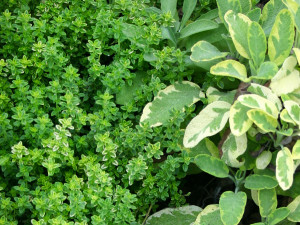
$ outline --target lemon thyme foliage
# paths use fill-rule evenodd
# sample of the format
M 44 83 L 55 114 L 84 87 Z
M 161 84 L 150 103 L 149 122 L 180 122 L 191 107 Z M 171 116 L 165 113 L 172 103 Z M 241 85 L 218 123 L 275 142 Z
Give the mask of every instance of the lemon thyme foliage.
M 166 201 L 175 207 L 183 204 L 185 200 L 178 187 L 180 178 L 184 177 L 190 161 L 188 156 L 181 151 L 183 147 L 179 141 L 183 134 L 180 126 L 187 116 L 192 114 L 193 108 L 183 111 L 174 111 L 167 124 L 158 128 L 151 128 L 146 124 L 142 127 L 138 124 L 143 107 L 155 95 L 173 81 L 188 76 L 190 72 L 185 66 L 184 59 L 185 53 L 173 47 L 166 47 L 162 40 L 161 27 L 172 26 L 173 18 L 167 13 L 156 13 L 149 10 L 150 1 L 118 0 L 113 1 L 95 0 L 80 1 L 63 0 L 35 1 L 10 1 L 1 5 L 0 24 L 0 224 L 126 224 L 143 221 L 150 206 L 155 210 L 159 201 Z M 145 60 L 150 53 L 154 53 L 156 60 Z

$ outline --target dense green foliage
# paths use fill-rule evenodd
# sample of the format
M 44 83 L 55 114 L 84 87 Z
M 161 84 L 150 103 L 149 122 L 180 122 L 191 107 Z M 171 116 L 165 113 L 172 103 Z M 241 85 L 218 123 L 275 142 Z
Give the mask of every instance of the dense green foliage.
M 154 1 L 130 0 L 59 0 L 35 1 L 9 1 L 1 5 L 0 28 L 0 224 L 126 224 L 143 220 L 149 207 L 155 210 L 159 202 L 164 201 L 174 206 L 182 205 L 185 200 L 179 188 L 179 179 L 185 176 L 190 160 L 182 150 L 183 146 L 179 144 L 184 131 L 180 129 L 180 123 L 193 111 L 193 107 L 185 112 L 173 110 L 170 118 L 163 127 L 153 128 L 139 125 L 140 116 L 144 105 L 160 90 L 175 80 L 179 80 L 191 74 L 184 61 L 186 52 L 168 45 L 162 38 L 161 27 L 171 26 L 174 20 L 168 12 L 158 12 L 149 7 L 158 4 Z M 138 86 L 131 86 L 136 77 L 141 78 Z M 145 60 L 149 54 L 155 55 L 155 60 Z

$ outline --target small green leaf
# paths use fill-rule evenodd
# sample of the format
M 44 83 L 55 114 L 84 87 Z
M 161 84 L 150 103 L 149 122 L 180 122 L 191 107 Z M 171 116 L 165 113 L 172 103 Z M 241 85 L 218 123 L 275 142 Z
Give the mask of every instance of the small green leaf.
M 201 91 L 199 86 L 191 82 L 184 81 L 180 83 L 178 81 L 173 85 L 169 86 L 163 90 L 159 91 L 159 92 L 152 102 L 148 103 L 144 108 L 140 121 L 142 123 L 148 122 L 151 127 L 159 126 L 167 122 L 170 117 L 170 113 L 171 109 L 183 110 L 185 106 L 189 106 L 195 103 L 200 100 Z
M 211 224 L 216 225 L 223 225 L 220 215 L 220 210 L 218 205 L 207 205 L 203 210 L 198 216 L 195 222 L 190 225 L 207 225 Z M 162 223 L 161 225 L 163 225 Z
M 300 222 L 300 195 L 296 197 L 287 207 L 290 211 L 290 213 L 288 217 L 288 220 L 295 222 Z
M 270 164 L 272 157 L 272 153 L 269 151 L 264 151 L 257 157 L 256 161 L 256 165 L 257 169 L 263 170 Z
M 244 65 L 234 60 L 225 60 L 211 67 L 210 72 L 211 74 L 221 76 L 226 76 L 233 77 L 245 82 L 248 82 L 249 80 L 247 77 L 247 73 L 246 68 Z
M 214 46 L 208 42 L 204 41 L 199 41 L 192 47 L 191 52 L 192 52 L 191 57 L 190 57 L 192 61 L 197 62 L 204 61 L 208 61 L 212 60 L 227 57 L 225 56 L 229 53 L 223 52 L 223 53 L 221 52 Z
M 292 158 L 295 160 L 300 159 L 300 140 L 297 140 L 297 141 L 293 147 L 292 152 Z
M 262 26 L 267 37 L 270 33 L 275 21 L 276 17 L 282 9 L 286 8 L 282 1 L 280 0 L 270 0 L 263 8 L 261 20 Z
M 196 4 L 197 4 L 197 0 L 184 0 L 182 11 L 183 11 L 183 15 L 180 26 L 180 31 L 183 28 L 190 17 L 195 8 Z
M 275 132 L 278 125 L 277 120 L 272 116 L 264 111 L 260 109 L 252 109 L 247 112 L 248 117 L 263 131 L 267 133 L 268 132 Z
M 277 16 L 269 37 L 268 42 L 268 53 L 270 60 L 271 61 L 275 62 L 278 66 L 282 64 L 284 61 L 289 55 L 294 42 L 294 34 L 295 36 L 293 20 L 291 13 L 286 9 L 284 9 L 280 11 L 280 12 Z
M 294 168 L 294 164 L 292 156 L 290 150 L 287 148 L 285 147 L 277 153 L 276 164 L 276 177 L 280 187 L 284 190 L 287 190 L 292 186 L 293 182 Z
M 195 146 L 203 139 L 210 136 L 214 135 L 223 129 L 227 122 L 228 121 L 230 105 L 229 103 L 222 101 L 217 101 L 208 105 L 194 118 L 190 122 L 186 128 L 184 136 L 184 140 L 183 143 L 186 148 L 191 148 Z
M 191 205 L 192 206 L 185 206 L 177 208 L 167 208 L 159 211 L 150 216 L 147 220 L 146 225 L 163 225 L 161 224 L 168 225 L 175 225 L 190 224 L 195 221 L 198 215 L 202 210 L 200 207 Z
M 245 181 L 245 187 L 249 189 L 257 190 L 266 189 L 271 189 L 276 187 L 277 185 L 278 187 L 278 183 L 275 178 L 271 177 L 272 176 L 260 175 L 255 174 L 247 177 Z
M 245 58 L 250 59 L 250 54 L 248 42 L 247 38 L 249 28 L 252 22 L 251 21 L 248 17 L 240 13 L 236 14 L 231 10 L 225 14 L 225 19 L 227 23 L 229 28 L 229 32 L 231 36 L 236 49 L 240 55 L 244 57 Z
M 180 39 L 182 39 L 197 33 L 201 33 L 200 32 L 212 30 L 218 28 L 218 24 L 215 22 L 210 20 L 202 19 L 200 20 L 196 20 L 196 21 L 192 23 L 187 25 L 186 27 L 181 30 L 180 35 Z
M 287 207 L 280 207 L 282 208 L 278 208 L 269 215 L 268 218 L 269 225 L 275 225 L 279 223 L 279 222 L 283 220 L 289 215 L 290 211 Z
M 263 189 L 258 191 L 258 199 L 260 214 L 262 217 L 266 217 L 272 213 L 277 207 L 277 196 L 275 188 L 271 188 L 273 189 Z
M 225 191 L 227 192 L 222 193 L 219 203 L 221 218 L 222 222 L 226 225 L 237 225 L 240 221 L 242 219 L 246 204 L 247 199 L 247 195 L 243 192 L 240 192 L 236 193 L 229 191 Z
M 250 109 L 250 108 L 245 106 L 238 101 L 235 101 L 235 102 L 230 109 L 230 111 L 229 122 L 231 131 L 235 136 L 239 136 L 243 134 L 248 131 L 251 126 L 252 126 L 253 122 L 248 118 L 247 113 Z
M 276 74 L 278 72 L 278 68 L 276 64 L 273 62 L 263 62 L 260 66 L 257 72 L 257 75 L 253 76 L 251 76 L 251 79 L 265 80 L 269 80 L 273 78 Z
M 244 134 L 240 136 L 235 136 L 232 134 L 230 134 L 225 141 L 222 147 L 223 155 L 222 154 L 222 159 L 228 166 L 237 168 L 241 167 L 244 163 L 243 161 L 241 162 L 238 160 L 236 159 L 240 156 L 245 153 L 245 152 L 247 148 L 247 138 L 246 134 Z
M 260 25 L 256 22 L 252 22 L 249 27 L 248 30 L 248 36 L 247 34 L 249 50 L 251 58 L 253 61 L 256 68 L 260 68 L 258 67 L 264 62 L 266 50 L 267 50 L 267 43 L 265 35 L 263 30 Z M 274 75 L 275 75 L 277 71 L 273 74 Z
M 293 50 L 296 56 L 298 63 L 299 67 L 300 65 L 300 49 L 298 48 L 293 48 Z M 299 30 L 299 32 L 300 32 L 300 31 Z
M 229 170 L 225 163 L 222 160 L 212 156 L 204 154 L 199 154 L 199 155 L 195 157 L 194 161 L 197 166 L 203 171 L 212 175 L 219 178 L 224 178 L 228 177 Z
M 204 138 L 203 140 L 198 143 L 195 147 L 191 148 L 184 148 L 184 152 L 185 150 L 188 154 L 188 155 L 192 160 L 193 162 L 193 158 L 200 154 L 205 154 L 210 155 L 215 157 L 219 157 L 219 151 L 216 145 L 211 141 L 207 138 Z

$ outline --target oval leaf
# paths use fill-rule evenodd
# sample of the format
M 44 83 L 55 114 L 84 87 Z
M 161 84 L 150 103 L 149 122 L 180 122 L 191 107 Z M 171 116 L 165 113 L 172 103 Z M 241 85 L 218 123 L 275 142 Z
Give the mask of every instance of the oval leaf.
M 284 62 L 281 69 L 279 70 L 275 76 L 271 81 L 270 87 L 274 93 L 275 93 L 279 96 L 283 95 L 284 94 L 288 94 L 294 91 L 300 87 L 300 78 L 299 71 L 295 70 L 295 66 L 297 65 L 297 61 L 295 57 L 293 56 L 289 56 Z
M 261 26 L 256 22 L 252 22 L 249 27 L 248 30 L 248 36 L 247 34 L 249 50 L 251 58 L 256 68 L 260 68 L 258 67 L 264 62 L 266 50 L 267 50 L 267 43 L 265 35 L 263 30 Z M 277 71 L 273 74 L 275 75 Z
M 263 131 L 267 133 L 268 132 L 275 132 L 278 124 L 277 119 L 276 119 L 263 111 L 260 109 L 252 109 L 247 112 L 248 117 Z
M 290 151 L 288 148 L 284 147 L 283 149 L 278 152 L 276 160 L 276 177 L 280 187 L 284 190 L 288 190 L 292 185 L 293 181 L 294 168 L 294 164 L 292 156 Z
M 284 61 L 289 55 L 292 47 L 293 46 L 294 38 L 295 33 L 294 30 L 293 18 L 291 14 L 288 9 L 284 9 L 280 11 L 280 12 L 277 16 L 269 37 L 268 42 L 268 53 L 270 60 L 274 62 L 278 65 L 281 65 Z
M 264 151 L 257 157 L 256 161 L 256 165 L 257 169 L 263 170 L 270 164 L 272 157 L 272 153 L 269 151 Z
M 163 225 L 161 224 L 168 225 L 175 225 L 190 224 L 195 221 L 198 215 L 202 210 L 199 206 L 185 206 L 177 208 L 167 208 L 159 211 L 150 216 L 147 220 L 146 225 Z
M 221 160 L 215 157 L 209 155 L 203 154 L 199 154 L 199 155 L 195 157 L 194 161 L 197 166 L 202 170 L 207 173 L 220 178 L 224 178 L 228 177 L 229 170 L 225 163 Z
M 221 76 L 226 76 L 233 77 L 245 82 L 247 82 L 250 80 L 247 78 L 247 74 L 246 67 L 242 64 L 234 60 L 226 60 L 221 62 L 211 67 L 210 72 L 211 74 Z
M 192 61 L 197 62 L 204 61 L 208 61 L 226 57 L 226 56 L 228 53 L 223 52 L 225 53 L 220 52 L 217 48 L 208 42 L 206 41 L 199 41 L 192 47 L 191 52 L 192 52 L 191 57 L 190 57 Z
M 229 32 L 231 36 L 233 42 L 238 53 L 245 58 L 250 59 L 250 53 L 248 43 L 247 37 L 249 28 L 251 23 L 251 21 L 248 17 L 244 15 L 239 13 L 238 14 L 234 13 L 231 9 L 225 14 L 224 18 L 227 23 L 229 28 Z
M 242 12 L 241 3 L 240 5 L 240 0 L 217 0 L 217 3 L 219 12 L 219 16 L 223 23 L 225 23 L 224 17 L 227 11 L 231 10 L 236 13 L 240 13 Z
M 234 193 L 230 191 L 226 191 L 221 195 L 219 203 L 221 218 L 222 222 L 226 225 L 237 225 L 240 221 L 242 219 L 246 204 L 247 199 L 247 195 L 243 192 Z
M 217 101 L 208 105 L 194 118 L 191 121 L 186 128 L 185 132 L 184 137 L 183 143 L 186 148 L 191 148 L 195 146 L 203 139 L 210 136 L 214 135 L 223 129 L 228 120 L 229 114 L 230 104 L 226 102 L 222 101 Z
M 201 19 L 199 19 L 183 28 L 180 33 L 180 39 L 182 39 L 197 33 L 201 33 L 200 32 L 212 30 L 218 28 L 218 24 L 215 22 L 211 20 Z
M 172 84 L 163 90 L 159 91 L 157 95 L 152 102 L 148 103 L 144 108 L 140 121 L 141 123 L 145 123 L 145 122 L 149 123 L 151 127 L 159 126 L 167 122 L 171 115 L 170 110 L 174 109 L 179 110 L 183 110 L 185 106 L 189 106 L 195 103 L 200 100 L 201 91 L 199 86 L 191 82 L 185 81 L 181 83 L 176 82 L 173 86 Z
M 269 215 L 268 219 L 269 225 L 274 225 L 278 223 L 283 220 L 289 215 L 290 211 L 287 207 L 283 207 L 279 208 L 275 210 Z
M 245 181 L 245 187 L 249 189 L 257 190 L 266 189 L 271 189 L 276 187 L 277 185 L 278 187 L 278 183 L 275 178 L 274 178 L 270 176 L 264 175 L 259 175 L 255 174 L 247 177 Z
M 248 119 L 247 113 L 250 109 L 250 108 L 245 106 L 238 101 L 235 101 L 235 102 L 231 108 L 230 109 L 230 114 L 229 121 L 231 132 L 234 134 L 232 135 L 238 136 L 242 135 L 249 130 L 253 123 L 249 118 Z
M 262 217 L 266 217 L 274 211 L 277 207 L 277 196 L 275 188 L 271 188 L 273 189 L 263 189 L 258 191 L 258 202 L 260 213 L 260 214 Z
M 261 20 L 262 24 L 262 26 L 267 37 L 270 33 L 275 21 L 276 17 L 281 10 L 287 7 L 285 7 L 285 6 L 281 0 L 270 0 L 263 8 Z
M 241 102 L 244 105 L 250 108 L 255 109 L 260 109 L 263 111 L 276 119 L 277 119 L 279 112 L 275 104 L 267 99 L 258 95 L 254 94 L 247 94 L 239 96 L 237 100 Z
M 292 158 L 295 160 L 300 159 L 300 140 L 297 140 L 296 144 L 293 146 L 292 153 Z
M 253 76 L 251 76 L 251 79 L 265 80 L 269 80 L 273 78 L 276 74 L 278 72 L 278 68 L 276 64 L 273 62 L 265 62 L 261 64 L 257 72 L 257 75 Z
M 241 162 L 238 160 L 236 159 L 240 156 L 245 153 L 245 152 L 247 148 L 247 138 L 246 134 L 244 134 L 240 136 L 235 136 L 231 133 L 227 138 L 222 146 L 223 156 L 222 154 L 222 159 L 228 166 L 237 168 L 241 167 L 244 163 L 243 161 Z
M 281 112 L 282 106 L 281 101 L 273 91 L 269 88 L 258 84 L 252 83 L 247 90 L 248 91 L 254 94 L 256 94 L 267 99 L 275 104 L 279 112 L 280 110 Z
M 292 123 L 290 124 L 296 125 L 295 121 L 291 118 L 287 110 L 285 109 L 283 109 L 280 114 L 280 118 L 283 122 L 284 121 L 288 123 Z
M 203 210 L 198 216 L 196 220 L 192 225 L 201 225 L 208 224 L 219 225 L 223 225 L 222 221 L 221 220 L 220 214 L 220 210 L 218 205 L 207 205 Z
M 300 222 L 300 196 L 297 196 L 287 207 L 290 211 L 290 213 L 288 217 L 288 220 L 295 222 Z
M 289 115 L 293 120 L 294 121 L 300 126 L 300 106 L 295 102 L 291 100 L 289 100 L 284 102 L 285 109 L 286 109 Z

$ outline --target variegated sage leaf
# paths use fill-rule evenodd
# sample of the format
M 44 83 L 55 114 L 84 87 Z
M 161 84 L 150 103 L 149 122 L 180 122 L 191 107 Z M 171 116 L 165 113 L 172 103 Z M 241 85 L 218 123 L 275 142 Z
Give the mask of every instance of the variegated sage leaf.
M 211 74 L 221 76 L 226 76 L 233 77 L 242 81 L 247 82 L 250 80 L 247 78 L 247 74 L 246 67 L 242 64 L 234 60 L 226 60 L 221 62 L 211 67 L 210 72 Z
M 226 22 L 227 22 L 229 28 L 229 32 L 231 36 L 233 42 L 238 53 L 245 58 L 250 59 L 250 54 L 247 36 L 250 25 L 252 23 L 250 19 L 246 16 L 240 13 L 236 14 L 231 10 L 226 13 L 224 17 Z
M 258 191 L 258 199 L 260 214 L 262 217 L 266 217 L 272 213 L 277 207 L 277 196 L 275 188 L 271 188 L 273 189 L 263 189 Z
M 255 109 L 260 109 L 276 119 L 277 119 L 279 112 L 275 104 L 267 99 L 258 95 L 254 94 L 247 94 L 239 96 L 237 100 L 241 102 L 244 105 L 250 108 Z
M 293 48 L 293 50 L 296 56 L 298 63 L 299 67 L 300 65 L 300 49 L 298 48 Z M 299 30 L 299 32 L 300 32 L 300 31 Z
M 197 145 L 200 141 L 206 137 L 212 136 L 222 130 L 226 124 L 228 120 L 229 115 L 229 111 L 231 104 L 223 101 L 217 101 L 208 105 L 194 118 L 191 121 L 186 128 L 184 136 L 183 143 L 186 148 L 191 148 Z
M 163 225 L 161 224 L 168 225 L 175 225 L 190 224 L 194 222 L 198 215 L 202 210 L 200 207 L 191 205 L 192 206 L 185 206 L 177 208 L 167 208 L 159 211 L 150 216 L 147 220 L 146 225 Z
M 283 3 L 282 0 L 270 0 L 264 7 L 262 13 L 261 21 L 263 29 L 267 37 L 270 33 L 272 28 L 275 21 L 275 19 L 279 12 L 286 7 Z
M 262 28 L 257 22 L 251 22 L 248 28 L 248 34 L 247 36 L 250 55 L 256 68 L 259 68 L 262 63 L 264 62 L 266 50 L 267 50 L 267 44 L 266 37 Z M 275 75 L 277 71 L 273 74 Z
M 300 222 L 300 195 L 296 197 L 287 207 L 290 211 L 290 214 L 288 216 L 288 220 L 295 222 Z
M 272 153 L 269 151 L 264 151 L 257 157 L 256 161 L 256 165 L 257 169 L 263 170 L 270 164 L 272 157 Z
M 278 186 L 278 183 L 275 178 L 274 178 L 270 176 L 264 175 L 259 175 L 255 174 L 247 177 L 244 184 L 247 189 L 259 190 L 266 189 L 270 189 L 274 188 Z
M 293 181 L 294 168 L 294 164 L 291 152 L 290 151 L 288 148 L 284 147 L 283 149 L 278 152 L 276 160 L 276 178 L 278 182 L 280 187 L 284 190 L 288 190 L 292 185 Z
M 246 14 L 248 18 L 252 21 L 259 22 L 261 17 L 261 9 L 259 8 L 254 8 L 254 9 L 250 11 Z
M 200 100 L 200 97 L 202 93 L 199 86 L 194 83 L 186 81 L 180 82 L 182 83 L 177 82 L 173 85 L 171 85 L 164 89 L 158 92 L 157 96 L 155 97 L 153 101 L 149 103 L 144 107 L 142 115 L 140 121 L 141 124 L 146 122 L 150 124 L 151 127 L 159 126 L 167 122 L 170 117 L 170 110 L 174 109 L 179 110 L 183 110 L 185 106 L 189 106 L 195 103 Z
M 287 110 L 285 109 L 283 109 L 280 114 L 280 118 L 283 122 L 284 121 L 288 123 L 292 123 L 290 124 L 296 125 L 295 121 L 291 118 Z
M 299 71 L 295 70 L 295 66 L 297 65 L 297 59 L 293 56 L 289 56 L 284 62 L 282 66 L 282 67 L 272 79 L 271 82 L 270 87 L 274 93 L 275 93 L 279 96 L 283 95 L 284 94 L 288 94 L 293 92 L 299 88 L 300 88 L 300 78 Z
M 238 101 L 235 101 L 235 102 L 230 109 L 230 114 L 229 119 L 230 129 L 233 135 L 238 136 L 240 136 L 247 132 L 252 125 L 254 123 L 248 118 L 247 113 L 250 109 L 250 108 L 245 106 Z
M 267 133 L 268 132 L 275 132 L 278 125 L 277 120 L 277 119 L 272 116 L 264 111 L 260 109 L 252 109 L 248 111 L 247 114 L 251 121 L 252 120 L 263 132 Z
M 226 24 L 224 18 L 225 15 L 227 11 L 231 10 L 236 13 L 241 13 L 242 11 L 241 5 L 239 0 L 217 0 L 217 3 L 219 12 L 219 16 L 223 23 Z
M 300 4 L 299 0 L 298 2 L 294 0 L 282 0 L 283 2 L 288 8 L 293 15 L 296 27 L 298 30 L 299 33 L 300 31 Z
M 293 45 L 294 41 L 294 36 L 295 36 L 293 19 L 292 15 L 290 11 L 286 9 L 284 9 L 280 11 L 280 12 L 277 16 L 274 24 L 271 31 L 268 41 L 268 53 L 270 60 L 277 64 L 278 66 L 282 64 L 284 61 L 289 55 Z
M 231 91 L 227 92 L 222 92 L 217 89 L 213 87 L 209 87 L 206 92 L 207 99 L 209 104 L 215 101 L 223 101 L 227 102 L 231 104 L 233 102 L 235 94 L 236 94 L 236 90 Z
M 192 61 L 196 62 L 205 61 L 209 61 L 217 59 L 227 57 L 225 56 L 229 53 L 225 52 L 221 52 L 214 46 L 208 42 L 206 41 L 198 41 L 191 49 L 191 51 L 192 53 L 190 57 Z
M 275 104 L 279 112 L 282 108 L 282 106 L 281 101 L 275 93 L 269 88 L 262 85 L 256 84 L 257 83 L 253 83 L 248 87 L 247 91 L 248 91 L 254 94 L 258 95 L 267 99 Z
M 286 109 L 289 115 L 293 120 L 294 121 L 300 126 L 300 108 L 299 104 L 298 104 L 295 102 L 291 100 L 289 100 L 284 102 L 285 109 Z
M 251 195 L 252 199 L 257 206 L 259 205 L 258 198 L 258 190 L 255 190 L 251 189 Z
M 198 215 L 196 221 L 191 225 L 205 225 L 203 224 L 223 225 L 222 220 L 221 222 L 220 211 L 219 206 L 214 204 L 215 205 L 209 205 L 204 208 L 202 212 Z
M 252 1 L 250 0 L 240 0 L 241 7 L 242 9 L 242 13 L 246 14 L 247 13 L 251 10 L 252 6 Z
M 280 207 L 282 208 L 278 208 L 271 213 L 268 217 L 268 221 L 269 225 L 275 225 L 282 221 L 289 215 L 290 211 L 287 207 Z
M 237 168 L 241 167 L 244 163 L 244 161 L 239 161 L 237 158 L 243 154 L 244 154 L 247 148 L 247 138 L 246 134 L 244 134 L 240 136 L 235 136 L 231 133 L 227 138 L 224 143 L 222 147 L 223 155 L 222 154 L 222 159 L 228 166 Z
M 260 66 L 258 70 L 257 71 L 257 75 L 253 76 L 251 76 L 251 79 L 265 80 L 269 80 L 273 78 L 276 74 L 278 72 L 278 68 L 276 64 L 273 62 L 263 62 Z
M 293 147 L 292 152 L 292 158 L 295 160 L 299 160 L 300 158 L 300 140 L 297 140 L 297 141 Z
M 219 203 L 221 219 L 224 224 L 225 225 L 236 225 L 239 223 L 243 216 L 246 204 L 247 199 L 247 195 L 243 192 L 241 192 L 235 193 L 231 191 L 227 191 L 223 193 L 222 192 Z
M 226 164 L 221 159 L 205 154 L 199 154 L 199 155 L 195 157 L 194 161 L 197 166 L 202 170 L 207 173 L 213 176 L 221 178 L 225 178 L 228 177 L 229 170 Z

